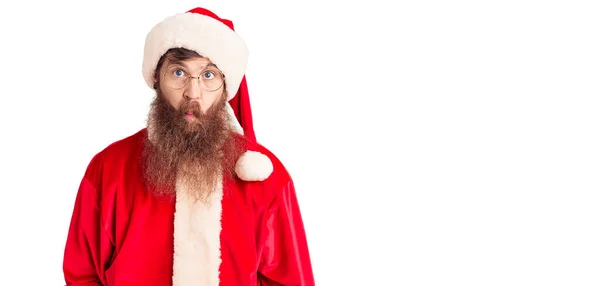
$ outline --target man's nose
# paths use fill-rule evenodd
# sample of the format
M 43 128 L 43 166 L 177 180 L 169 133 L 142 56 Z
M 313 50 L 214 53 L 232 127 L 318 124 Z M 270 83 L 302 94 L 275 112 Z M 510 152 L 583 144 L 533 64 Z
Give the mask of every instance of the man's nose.
M 197 78 L 190 78 L 190 80 L 187 84 L 187 87 L 184 96 L 189 99 L 194 100 L 200 99 L 202 95 L 202 91 L 199 85 L 199 79 Z

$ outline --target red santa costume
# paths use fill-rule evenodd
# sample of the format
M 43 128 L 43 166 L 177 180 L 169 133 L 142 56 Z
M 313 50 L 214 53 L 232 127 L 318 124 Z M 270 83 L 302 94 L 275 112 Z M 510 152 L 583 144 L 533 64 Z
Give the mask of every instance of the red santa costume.
M 239 132 L 245 135 L 251 143 L 238 161 L 235 170 L 237 178 L 224 180 L 217 185 L 209 202 L 189 199 L 184 184 L 177 182 L 175 199 L 153 196 L 143 183 L 141 157 L 146 138 L 152 138 L 152 129 L 145 128 L 128 137 L 113 143 L 93 157 L 81 182 L 76 198 L 65 249 L 63 267 L 66 285 L 144 286 L 289 285 L 315 285 L 304 228 L 292 180 L 282 163 L 269 150 L 257 143 L 254 135 L 246 81 L 244 76 L 248 54 L 245 44 L 234 31 L 231 21 L 220 18 L 208 10 L 197 8 L 187 12 L 169 17 L 154 27 L 147 36 L 143 64 L 143 75 L 148 85 L 153 86 L 153 75 L 159 58 L 170 48 L 181 47 L 193 50 L 207 57 L 224 72 L 232 121 Z

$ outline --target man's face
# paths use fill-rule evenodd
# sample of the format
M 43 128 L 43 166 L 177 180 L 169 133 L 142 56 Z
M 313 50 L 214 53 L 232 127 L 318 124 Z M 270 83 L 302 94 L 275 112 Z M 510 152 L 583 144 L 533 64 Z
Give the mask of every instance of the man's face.
M 169 54 L 156 77 L 158 81 L 156 97 L 152 103 L 148 116 L 148 143 L 144 148 L 145 166 L 145 179 L 157 195 L 173 194 L 173 188 L 177 178 L 187 185 L 193 194 L 200 197 L 211 192 L 221 175 L 233 176 L 235 165 L 244 148 L 242 140 L 234 136 L 229 123 L 230 118 L 226 109 L 227 100 L 221 72 L 205 58 L 193 57 L 177 62 L 171 58 L 182 58 L 186 55 L 176 54 Z
M 198 104 L 199 108 L 203 114 L 216 102 L 224 95 L 224 89 L 222 73 L 206 58 L 192 58 L 181 61 L 171 61 L 167 60 L 160 70 L 159 88 L 161 93 L 167 102 L 178 111 L 183 106 L 192 106 Z M 186 109 L 185 118 L 191 122 L 197 119 L 190 108 L 189 112 Z

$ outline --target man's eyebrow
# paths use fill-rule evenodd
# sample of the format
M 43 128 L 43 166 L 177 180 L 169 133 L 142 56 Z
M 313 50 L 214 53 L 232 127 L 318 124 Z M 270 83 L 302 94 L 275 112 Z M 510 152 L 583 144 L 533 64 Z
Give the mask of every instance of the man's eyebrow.
M 209 67 L 215 67 L 216 69 L 216 65 L 212 63 L 208 63 L 207 65 L 202 68 L 205 69 Z
M 173 65 L 177 65 L 187 68 L 185 69 L 189 69 L 189 68 L 185 63 L 184 61 L 170 61 L 167 65 L 167 67 L 169 67 Z M 215 67 L 216 69 L 216 65 L 213 63 L 208 63 L 207 65 L 202 67 L 202 69 L 204 69 L 208 67 Z
M 166 67 L 177 66 L 187 67 L 184 63 L 183 61 L 168 61 L 166 65 Z

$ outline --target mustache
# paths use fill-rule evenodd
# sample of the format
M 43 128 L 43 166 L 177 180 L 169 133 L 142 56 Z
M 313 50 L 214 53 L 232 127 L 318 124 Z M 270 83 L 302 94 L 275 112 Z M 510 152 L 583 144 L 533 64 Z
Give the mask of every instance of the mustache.
M 196 117 L 200 117 L 203 115 L 201 109 L 200 105 L 198 102 L 189 100 L 188 101 L 184 101 L 181 105 L 179 109 L 179 115 L 184 115 L 191 112 Z

